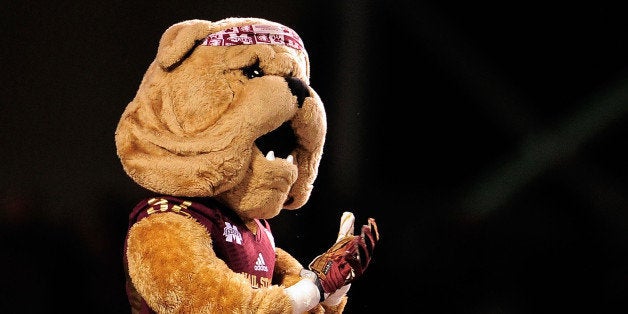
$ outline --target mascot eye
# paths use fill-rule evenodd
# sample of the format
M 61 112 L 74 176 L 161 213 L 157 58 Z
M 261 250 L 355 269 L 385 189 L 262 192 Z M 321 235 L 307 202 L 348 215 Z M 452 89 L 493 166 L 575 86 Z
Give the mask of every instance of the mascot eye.
M 247 78 L 251 79 L 257 77 L 261 77 L 265 74 L 264 73 L 260 67 L 259 64 L 259 60 L 252 65 L 242 69 L 243 73 Z

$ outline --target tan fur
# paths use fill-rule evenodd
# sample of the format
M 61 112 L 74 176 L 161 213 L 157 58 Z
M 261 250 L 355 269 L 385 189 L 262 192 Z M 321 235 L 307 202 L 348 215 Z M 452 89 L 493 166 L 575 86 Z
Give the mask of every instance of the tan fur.
M 258 45 L 223 47 L 197 46 L 197 42 L 209 34 L 229 27 L 269 21 L 255 18 L 229 18 L 219 21 L 191 20 L 178 23 L 166 29 L 160 40 L 155 59 L 149 66 L 134 98 L 126 108 L 117 127 L 115 137 L 117 152 L 125 171 L 138 184 L 154 193 L 184 197 L 213 197 L 232 208 L 249 226 L 254 218 L 273 218 L 283 209 L 299 209 L 309 199 L 318 170 L 327 128 L 323 104 L 314 90 L 308 86 L 310 94 L 299 107 L 284 77 L 296 77 L 309 85 L 309 62 L 307 52 L 277 45 Z M 302 265 L 287 252 L 277 247 L 277 258 L 272 287 L 253 289 L 245 277 L 230 270 L 222 260 L 216 257 L 208 231 L 193 219 L 173 213 L 152 214 L 131 227 L 127 243 L 128 274 L 132 283 L 131 288 L 159 313 L 291 313 L 291 303 L 283 289 L 299 281 Z M 293 152 L 294 164 L 280 158 L 269 162 L 255 145 L 254 140 L 290 120 L 298 138 L 298 146 Z M 242 68 L 253 64 L 257 60 L 265 73 L 264 77 L 248 80 L 242 73 Z M 310 313 L 342 313 L 347 297 L 335 308 L 315 307 Z M 132 301 L 133 312 L 140 303 Z

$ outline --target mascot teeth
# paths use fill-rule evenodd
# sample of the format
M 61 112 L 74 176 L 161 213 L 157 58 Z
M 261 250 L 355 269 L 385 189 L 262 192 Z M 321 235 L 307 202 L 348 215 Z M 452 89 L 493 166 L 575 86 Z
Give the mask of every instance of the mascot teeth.
M 270 150 L 272 151 L 269 151 L 265 157 L 266 159 L 270 161 L 275 160 L 275 158 L 274 151 Z
M 275 160 L 275 156 L 274 151 L 272 151 L 272 150 L 268 152 L 265 157 L 267 160 L 271 161 Z M 294 163 L 294 158 L 292 155 L 288 155 L 286 158 L 287 161 L 292 164 Z

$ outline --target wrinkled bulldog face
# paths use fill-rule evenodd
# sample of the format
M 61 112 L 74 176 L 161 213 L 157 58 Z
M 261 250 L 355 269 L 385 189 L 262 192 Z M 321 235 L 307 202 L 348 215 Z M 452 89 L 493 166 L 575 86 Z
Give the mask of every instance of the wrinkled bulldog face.
M 308 85 L 304 56 L 294 49 L 283 46 L 263 45 L 229 47 L 225 58 L 228 70 L 226 77 L 231 90 L 234 91 L 233 109 L 242 120 L 241 130 L 249 133 L 243 139 L 243 145 L 251 148 L 249 164 L 246 174 L 238 184 L 218 196 L 235 208 L 244 209 L 246 213 L 256 208 L 254 219 L 260 216 L 267 218 L 275 216 L 281 208 L 294 209 L 302 206 L 309 197 L 320 159 L 326 129 L 325 114 L 319 97 Z M 263 211 L 262 216 L 257 209 Z
M 260 19 L 232 19 L 215 23 L 197 20 L 176 24 L 167 30 L 162 37 L 156 60 L 149 66 L 135 98 L 127 107 L 116 132 L 116 142 L 118 153 L 126 172 L 140 185 L 155 192 L 178 196 L 213 197 L 219 199 L 243 216 L 250 218 L 272 218 L 282 209 L 295 209 L 303 206 L 309 197 L 316 177 L 326 134 L 326 119 L 322 101 L 309 84 L 309 61 L 305 50 L 301 47 L 288 44 L 263 44 L 211 45 L 208 34 L 223 34 L 235 26 L 246 26 L 252 24 L 279 25 Z

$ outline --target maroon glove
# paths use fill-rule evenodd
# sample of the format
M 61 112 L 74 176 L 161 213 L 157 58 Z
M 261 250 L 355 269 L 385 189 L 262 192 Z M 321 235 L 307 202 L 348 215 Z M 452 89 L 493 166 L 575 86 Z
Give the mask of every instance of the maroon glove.
M 352 282 L 363 274 L 371 260 L 375 244 L 379 240 L 379 236 L 376 223 L 373 218 L 368 218 L 368 225 L 362 226 L 360 235 L 353 235 L 354 223 L 354 218 L 353 214 L 349 212 L 344 212 L 341 220 L 340 229 L 336 243 L 328 250 L 324 253 L 316 257 L 309 265 L 309 269 L 315 273 L 319 279 L 321 287 L 324 293 L 331 293 L 344 286 Z

